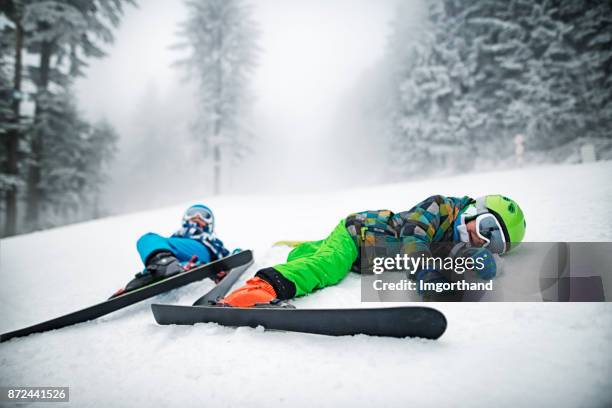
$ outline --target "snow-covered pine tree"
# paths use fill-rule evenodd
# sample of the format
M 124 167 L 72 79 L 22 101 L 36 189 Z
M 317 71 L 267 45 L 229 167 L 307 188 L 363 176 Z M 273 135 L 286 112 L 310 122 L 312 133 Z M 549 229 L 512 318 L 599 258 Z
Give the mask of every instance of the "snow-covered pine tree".
M 66 112 L 70 103 L 64 98 L 73 97 L 69 89 L 73 79 L 83 74 L 86 59 L 105 56 L 101 46 L 113 41 L 112 29 L 117 26 L 123 11 L 123 3 L 135 4 L 132 0 L 90 0 L 68 1 L 37 1 L 27 6 L 24 13 L 24 29 L 27 34 L 28 51 L 38 57 L 38 64 L 29 68 L 29 73 L 36 88 L 35 99 L 34 130 L 31 137 L 27 186 L 27 198 L 26 219 L 30 229 L 38 229 L 41 209 L 46 202 L 53 204 L 64 200 L 51 195 L 62 195 L 63 191 L 47 189 L 43 182 L 43 163 L 60 163 L 48 157 L 53 148 L 46 146 L 54 140 L 60 140 L 68 143 L 68 139 L 53 134 L 54 128 L 46 109 L 53 109 L 52 104 L 61 100 L 65 109 L 51 110 L 56 113 Z M 82 120 L 71 113 L 62 120 L 74 120 L 75 129 L 83 131 L 88 126 L 77 126 Z M 71 175 L 63 171 L 53 173 L 56 178 L 65 175 L 70 183 Z M 69 132 L 76 138 L 76 132 Z
M 9 139 L 9 132 L 11 132 L 11 122 L 13 122 L 13 112 L 11 108 L 11 104 L 13 93 L 13 88 L 9 77 L 8 60 L 7 56 L 10 52 L 11 47 L 5 40 L 4 32 L 0 39 L 0 139 L 1 143 L 0 148 L 0 185 L 0 226 L 4 226 L 0 234 L 9 235 L 11 231 L 6 226 L 6 216 L 7 196 L 10 190 L 14 189 L 14 176 L 12 173 L 9 157 L 9 153 L 12 149 L 12 140 Z
M 424 146 L 412 146 L 412 150 L 408 149 L 410 144 L 416 142 L 416 126 L 410 117 L 413 113 L 414 105 L 404 106 L 410 103 L 411 94 L 415 92 L 413 82 L 404 83 L 410 78 L 410 72 L 418 65 L 419 46 L 428 39 L 424 35 L 428 29 L 424 11 L 419 8 L 415 10 L 410 7 L 414 3 L 399 3 L 396 9 L 394 18 L 391 24 L 391 32 L 387 52 L 387 61 L 390 66 L 389 70 L 392 74 L 391 82 L 390 109 L 388 116 L 391 123 L 391 141 L 390 152 L 392 160 L 390 160 L 389 171 L 392 176 L 403 178 L 409 170 L 411 159 L 414 155 L 425 154 Z M 415 38 L 414 33 L 423 33 L 423 37 Z
M 478 107 L 477 101 L 472 96 L 470 92 L 474 84 L 473 78 L 470 72 L 470 57 L 468 45 L 462 36 L 462 32 L 465 28 L 465 19 L 472 7 L 463 3 L 447 0 L 430 7 L 429 17 L 434 35 L 434 40 L 431 46 L 432 57 L 431 61 L 437 72 L 444 73 L 444 79 L 443 86 L 436 91 L 437 119 L 442 122 L 439 132 L 431 138 L 442 157 L 440 167 L 455 171 L 463 171 L 473 166 L 478 148 L 475 136 L 479 134 L 486 121 L 485 115 Z
M 89 124 L 86 132 L 82 133 L 80 146 L 81 154 L 81 160 L 76 167 L 81 174 L 84 181 L 82 190 L 80 191 L 81 199 L 76 215 L 81 219 L 98 218 L 104 215 L 104 209 L 99 206 L 102 187 L 107 180 L 108 165 L 113 159 L 117 151 L 116 147 L 118 139 L 118 135 L 112 125 L 106 119 L 102 119 L 93 124 Z
M 7 225 L 7 209 L 9 203 L 7 198 L 11 190 L 15 190 L 15 175 L 12 170 L 12 160 L 9 158 L 12 152 L 16 151 L 12 130 L 14 123 L 14 117 L 12 108 L 13 92 L 13 87 L 10 78 L 10 68 L 9 70 L 11 49 L 7 27 L 3 27 L 0 39 L 0 139 L 1 143 L 0 148 L 0 197 L 2 201 L 0 203 L 0 224 L 3 228 L 0 234 L 5 236 L 14 233 Z
M 612 95 L 612 3 L 599 0 L 569 3 L 558 0 L 484 0 L 467 4 L 460 0 L 429 1 L 428 24 L 422 24 L 416 40 L 408 38 L 416 32 L 395 27 L 390 53 L 401 56 L 392 60 L 397 66 L 395 103 L 397 107 L 394 118 L 396 142 L 393 149 L 408 157 L 406 168 L 410 173 L 434 165 L 460 168 L 448 158 L 462 154 L 461 147 L 472 152 L 467 157 L 490 158 L 490 163 L 512 154 L 512 139 L 518 133 L 527 135 L 528 150 L 546 151 L 583 136 L 610 138 Z
M 428 19 L 420 18 L 414 14 L 428 15 L 428 11 L 413 8 L 414 4 L 403 3 L 398 6 L 396 18 L 393 23 L 393 29 L 389 47 L 390 60 L 393 67 L 394 76 L 393 80 L 396 93 L 392 97 L 396 106 L 391 114 L 393 123 L 394 134 L 392 140 L 391 153 L 393 157 L 392 163 L 397 176 L 405 176 L 415 172 L 422 173 L 422 166 L 424 162 L 431 162 L 432 158 L 428 137 L 438 125 L 429 115 L 432 108 L 432 102 L 429 92 L 436 85 L 436 77 L 430 70 L 431 49 L 434 41 L 433 28 Z
M 11 108 L 14 97 L 14 92 L 11 79 L 11 60 L 12 48 L 10 43 L 9 36 L 5 36 L 4 30 L 0 39 L 0 135 L 2 133 L 3 141 L 5 136 L 12 127 L 11 123 L 13 118 L 12 108 Z M 2 154 L 6 153 L 6 151 L 2 149 Z
M 195 135 L 202 143 L 204 155 L 213 159 L 213 190 L 216 195 L 220 192 L 222 160 L 242 157 L 249 146 L 246 138 L 249 134 L 245 117 L 249 102 L 248 82 L 256 63 L 258 34 L 251 10 L 242 0 L 191 0 L 186 2 L 189 13 L 188 19 L 180 25 L 179 31 L 180 41 L 175 48 L 185 51 L 186 56 L 178 61 L 177 65 L 182 66 L 197 85 L 198 116 L 193 126 Z M 222 157 L 223 151 L 227 151 L 232 157 Z
M 484 158 L 489 158 L 494 162 L 511 154 L 513 135 L 525 132 L 526 110 L 524 104 L 522 90 L 528 78 L 528 65 L 532 56 L 526 44 L 529 29 L 520 24 L 525 14 L 529 14 L 530 10 L 524 0 L 509 1 L 497 0 L 488 0 L 474 3 L 461 10 L 458 0 L 446 0 L 447 5 L 458 10 L 459 27 L 454 34 L 466 44 L 463 56 L 467 69 L 469 84 L 465 91 L 464 97 L 478 114 L 479 126 L 471 130 L 472 144 L 475 155 Z
M 48 93 L 38 101 L 41 106 L 39 119 L 34 126 L 34 131 L 45 134 L 44 152 L 39 163 L 41 174 L 41 195 L 45 198 L 41 203 L 41 214 L 45 215 L 39 225 L 44 228 L 62 223 L 76 221 L 98 216 L 97 200 L 104 177 L 104 166 L 114 155 L 117 136 L 111 125 L 104 121 L 91 125 L 82 119 L 75 105 L 75 96 L 68 90 L 55 93 Z
M 565 87 L 575 102 L 574 113 L 571 117 L 573 137 L 568 138 L 588 137 L 612 139 L 612 3 L 604 0 L 593 0 L 577 2 L 566 2 L 555 0 L 550 2 L 551 14 L 560 28 L 559 38 L 564 48 L 572 50 L 562 55 L 553 55 L 561 70 L 574 73 L 572 87 Z
M 581 137 L 609 137 L 612 90 L 611 70 L 612 64 L 612 17 L 612 4 L 603 1 L 579 2 L 546 1 L 534 2 L 514 0 L 511 4 L 518 23 L 522 26 L 527 34 L 524 43 L 528 49 L 527 74 L 518 86 L 519 92 L 515 104 L 523 106 L 521 118 L 525 121 L 528 149 L 538 151 L 547 151 Z
M 462 169 L 471 161 L 470 140 L 466 135 L 466 129 L 478 122 L 475 113 L 463 97 L 468 77 L 465 64 L 461 57 L 462 44 L 452 35 L 456 30 L 455 16 L 445 9 L 443 1 L 428 2 L 424 16 L 415 21 L 415 7 L 400 7 L 390 44 L 391 61 L 395 66 L 395 80 L 397 93 L 394 97 L 396 107 L 393 117 L 395 135 L 392 150 L 397 157 L 394 163 L 402 166 L 406 175 L 436 172 L 442 169 Z
M 6 236 L 14 235 L 17 231 L 18 190 L 24 183 L 19 164 L 19 149 L 20 143 L 24 138 L 27 126 L 22 120 L 20 112 L 22 95 L 23 95 L 21 87 L 23 72 L 23 64 L 22 59 L 24 43 L 24 33 L 22 24 L 23 10 L 28 1 L 5 1 L 0 4 L 0 11 L 5 19 L 0 27 L 1 35 L 0 46 L 0 134 L 2 141 L 1 145 L 3 149 L 0 153 L 0 192 L 3 206 L 2 210 L 3 219 L 0 225 L 4 226 L 0 234 Z
M 44 135 L 44 144 L 41 150 L 41 154 L 38 158 L 37 165 L 40 172 L 39 193 L 43 198 L 40 203 L 40 213 L 45 215 L 37 227 L 47 228 L 57 224 L 58 220 L 67 217 L 78 210 L 80 199 L 79 193 L 83 190 L 85 182 L 82 172 L 78 167 L 83 159 L 81 155 L 83 150 L 82 137 L 87 131 L 87 125 L 79 116 L 75 108 L 70 94 L 62 92 L 54 93 L 38 94 L 37 106 L 39 110 L 33 131 L 38 134 Z

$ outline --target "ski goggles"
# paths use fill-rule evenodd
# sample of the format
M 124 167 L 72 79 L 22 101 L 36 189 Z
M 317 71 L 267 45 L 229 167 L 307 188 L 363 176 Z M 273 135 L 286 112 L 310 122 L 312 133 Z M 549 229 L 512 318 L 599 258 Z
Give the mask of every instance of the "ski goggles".
M 196 220 L 200 220 L 207 224 L 212 224 L 213 220 L 213 216 L 211 212 L 207 209 L 202 207 L 193 207 L 188 209 L 184 215 L 183 220 L 186 221 Z
M 481 239 L 485 241 L 484 247 L 488 248 L 491 252 L 502 255 L 506 249 L 506 241 L 502 227 L 496 217 L 492 213 L 480 214 L 476 219 L 476 233 Z

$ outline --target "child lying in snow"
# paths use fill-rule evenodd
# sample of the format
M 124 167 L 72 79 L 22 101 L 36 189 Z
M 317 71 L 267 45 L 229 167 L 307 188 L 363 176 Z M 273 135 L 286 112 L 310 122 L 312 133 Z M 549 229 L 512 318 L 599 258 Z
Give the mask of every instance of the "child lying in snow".
M 230 253 L 224 246 L 222 241 L 217 238 L 214 233 L 214 216 L 210 208 L 201 204 L 196 204 L 187 209 L 183 216 L 181 228 L 170 237 L 164 237 L 158 234 L 149 232 L 140 237 L 137 243 L 137 249 L 145 267 L 143 271 L 138 273 L 134 279 L 113 295 L 113 297 L 131 291 L 177 274 L 183 270 L 183 265 L 191 262 L 197 264 L 205 264 L 226 256 Z
M 489 195 L 475 199 L 466 196 L 461 198 L 437 195 L 428 198 L 409 210 L 395 214 L 388 210 L 368 211 L 351 214 L 341 222 L 325 240 L 301 243 L 289 253 L 286 263 L 259 270 L 244 286 L 234 291 L 222 300 L 224 304 L 240 307 L 250 307 L 260 303 L 267 303 L 277 299 L 284 300 L 308 294 L 315 290 L 339 283 L 352 270 L 359 272 L 363 254 L 367 265 L 371 265 L 373 256 L 379 256 L 375 250 L 394 242 L 399 251 L 410 256 L 422 254 L 431 256 L 431 243 L 454 243 L 449 248 L 448 255 L 485 259 L 484 267 L 476 272 L 482 279 L 490 279 L 496 275 L 496 265 L 492 253 L 500 255 L 517 246 L 523 239 L 526 226 L 523 212 L 515 201 L 500 195 Z M 448 281 L 448 274 L 433 269 L 422 269 L 415 272 L 415 279 L 429 282 Z

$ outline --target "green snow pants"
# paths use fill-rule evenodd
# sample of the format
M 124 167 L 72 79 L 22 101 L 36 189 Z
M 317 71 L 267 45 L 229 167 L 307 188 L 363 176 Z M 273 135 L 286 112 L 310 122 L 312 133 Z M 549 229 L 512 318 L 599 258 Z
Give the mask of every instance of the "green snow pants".
M 318 241 L 311 241 L 300 244 L 289 253 L 286 263 L 274 266 L 275 270 L 294 283 L 296 287 L 296 296 L 302 296 L 322 288 L 338 283 L 347 275 L 358 256 L 356 245 L 346 229 L 343 219 L 326 239 Z

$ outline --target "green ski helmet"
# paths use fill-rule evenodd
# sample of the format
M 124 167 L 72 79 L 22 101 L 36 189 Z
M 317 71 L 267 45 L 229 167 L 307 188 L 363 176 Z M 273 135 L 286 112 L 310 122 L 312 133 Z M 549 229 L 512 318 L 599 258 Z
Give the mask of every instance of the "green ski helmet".
M 488 195 L 476 199 L 477 214 L 489 213 L 493 214 L 497 219 L 501 225 L 507 245 L 505 252 L 507 252 L 520 244 L 524 237 L 526 229 L 526 222 L 523 212 L 519 206 L 514 200 L 502 195 Z

